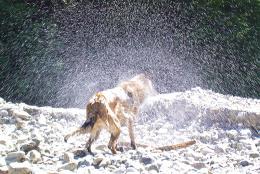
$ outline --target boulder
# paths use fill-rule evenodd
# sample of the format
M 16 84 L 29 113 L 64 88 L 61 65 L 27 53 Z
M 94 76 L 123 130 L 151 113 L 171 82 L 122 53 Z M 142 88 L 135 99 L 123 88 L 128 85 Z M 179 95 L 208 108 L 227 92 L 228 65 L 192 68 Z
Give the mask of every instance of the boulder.
M 27 162 L 20 163 L 16 162 L 11 163 L 9 166 L 8 174 L 30 174 L 32 173 L 31 166 L 29 163 L 30 162 L 25 161 Z
M 8 163 L 13 162 L 21 162 L 25 160 L 26 159 L 25 154 L 26 153 L 22 151 L 18 151 L 16 152 L 12 152 L 7 154 L 6 160 Z
M 41 155 L 37 150 L 33 150 L 28 153 L 29 158 L 32 163 L 36 163 L 42 160 Z

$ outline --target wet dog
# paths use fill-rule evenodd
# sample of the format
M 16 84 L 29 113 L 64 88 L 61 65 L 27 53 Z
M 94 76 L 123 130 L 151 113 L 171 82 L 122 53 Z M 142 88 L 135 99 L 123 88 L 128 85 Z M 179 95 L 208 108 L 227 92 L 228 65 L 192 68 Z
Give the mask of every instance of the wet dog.
M 77 134 L 90 133 L 90 136 L 86 144 L 87 149 L 91 154 L 91 146 L 94 141 L 98 138 L 100 133 L 102 129 L 106 129 L 111 135 L 108 147 L 114 155 L 116 153 L 117 141 L 119 137 L 121 130 L 121 126 L 127 125 L 131 142 L 131 148 L 136 149 L 135 137 L 134 135 L 133 124 L 134 120 L 138 113 L 140 106 L 148 96 L 156 93 L 153 87 L 150 79 L 143 74 L 140 74 L 127 81 L 124 81 L 114 88 L 99 92 L 92 96 L 89 101 L 86 107 L 86 120 L 82 126 L 73 132 L 65 136 L 63 140 L 67 141 L 69 137 Z

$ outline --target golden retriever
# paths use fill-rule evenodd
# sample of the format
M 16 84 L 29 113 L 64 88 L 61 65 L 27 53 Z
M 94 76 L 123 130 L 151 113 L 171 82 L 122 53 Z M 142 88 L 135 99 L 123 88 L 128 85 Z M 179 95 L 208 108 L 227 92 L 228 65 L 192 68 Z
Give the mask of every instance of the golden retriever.
M 138 113 L 139 107 L 149 95 L 156 93 L 153 87 L 150 79 L 143 74 L 140 74 L 127 81 L 124 81 L 114 88 L 102 91 L 97 93 L 92 97 L 90 99 L 86 107 L 86 120 L 82 126 L 75 131 L 65 136 L 63 140 L 67 141 L 69 137 L 77 134 L 86 133 L 91 133 L 86 145 L 87 150 L 91 153 L 91 146 L 93 142 L 97 139 L 102 129 L 106 129 L 111 135 L 108 147 L 114 155 L 116 152 L 117 141 L 119 137 L 121 130 L 121 126 L 127 125 L 131 142 L 131 147 L 136 150 L 135 136 L 134 138 L 133 122 Z

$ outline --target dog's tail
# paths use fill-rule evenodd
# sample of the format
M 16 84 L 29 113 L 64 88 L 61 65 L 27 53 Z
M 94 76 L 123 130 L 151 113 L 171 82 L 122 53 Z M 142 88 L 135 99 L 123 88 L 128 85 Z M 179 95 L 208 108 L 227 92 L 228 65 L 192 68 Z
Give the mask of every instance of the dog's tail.
M 85 121 L 83 125 L 79 128 L 78 128 L 74 131 L 68 134 L 64 137 L 64 141 L 67 142 L 70 137 L 86 133 L 88 132 L 87 130 L 89 129 L 86 129 L 92 127 L 93 123 L 93 119 L 89 119 Z

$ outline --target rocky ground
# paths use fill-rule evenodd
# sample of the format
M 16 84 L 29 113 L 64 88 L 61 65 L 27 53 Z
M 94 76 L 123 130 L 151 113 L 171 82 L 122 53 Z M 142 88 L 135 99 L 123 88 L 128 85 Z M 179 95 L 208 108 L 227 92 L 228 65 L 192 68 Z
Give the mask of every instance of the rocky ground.
M 66 144 L 63 140 L 63 136 L 83 123 L 85 116 L 85 111 L 81 109 L 68 109 L 30 106 L 22 103 L 16 104 L 7 102 L 0 98 L 0 173 L 22 174 L 33 173 L 37 174 L 46 173 L 54 174 L 59 173 L 170 173 L 260 173 L 260 140 L 259 136 L 260 114 L 260 100 L 247 99 L 219 94 L 198 88 L 194 88 L 190 91 L 159 95 L 148 99 L 144 105 L 135 126 L 136 142 L 153 146 L 161 146 L 191 140 L 196 140 L 196 144 L 186 148 L 167 152 L 156 151 L 151 147 L 134 150 L 124 147 L 124 151 L 113 156 L 106 146 L 110 137 L 106 130 L 102 132 L 100 137 L 93 147 L 94 155 L 89 154 L 84 151 L 84 146 L 87 139 L 86 135 L 71 138 Z M 123 128 L 119 142 L 129 142 L 127 129 Z

